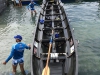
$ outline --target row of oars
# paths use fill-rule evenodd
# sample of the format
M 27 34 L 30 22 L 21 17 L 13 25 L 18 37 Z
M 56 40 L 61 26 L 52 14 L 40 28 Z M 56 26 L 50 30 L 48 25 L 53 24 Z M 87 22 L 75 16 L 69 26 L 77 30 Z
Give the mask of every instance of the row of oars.
M 53 33 L 54 31 L 52 29 L 52 35 L 49 43 L 49 47 L 47 60 L 46 65 L 42 72 L 42 75 L 50 75 L 50 69 L 48 65 L 50 56 L 50 53 L 52 45 L 53 37 Z

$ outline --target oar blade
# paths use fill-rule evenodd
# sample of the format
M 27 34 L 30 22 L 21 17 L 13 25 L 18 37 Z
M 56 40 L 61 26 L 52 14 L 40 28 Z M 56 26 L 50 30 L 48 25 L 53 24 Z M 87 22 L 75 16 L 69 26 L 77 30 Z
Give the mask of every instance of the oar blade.
M 42 72 L 42 75 L 50 75 L 50 68 L 49 67 L 45 67 Z

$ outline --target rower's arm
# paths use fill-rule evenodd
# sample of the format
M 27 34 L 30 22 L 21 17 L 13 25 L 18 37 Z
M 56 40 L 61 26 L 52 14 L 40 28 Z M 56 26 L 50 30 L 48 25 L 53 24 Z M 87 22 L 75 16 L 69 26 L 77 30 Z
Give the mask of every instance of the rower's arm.
M 29 11 L 30 6 L 28 4 L 27 8 Z
M 28 11 L 30 7 L 30 3 L 27 7 Z
M 25 48 L 30 50 L 31 48 L 29 45 L 28 47 L 25 43 Z
M 35 3 L 33 4 L 38 6 L 40 4 L 38 4 L 34 2 Z
M 13 56 L 14 54 L 14 46 L 12 46 L 11 52 L 9 56 L 6 60 L 5 62 L 7 63 Z

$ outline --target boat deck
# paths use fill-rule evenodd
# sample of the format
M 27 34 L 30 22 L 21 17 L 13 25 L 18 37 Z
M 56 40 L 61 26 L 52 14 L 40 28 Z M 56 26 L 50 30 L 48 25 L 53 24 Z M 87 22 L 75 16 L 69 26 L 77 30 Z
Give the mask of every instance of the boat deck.
M 42 6 L 42 10 L 39 16 L 38 23 L 37 21 L 36 31 L 34 36 L 33 49 L 32 60 L 33 60 L 32 65 L 33 65 L 32 70 L 33 68 L 32 75 L 34 70 L 34 74 L 38 75 L 42 74 L 42 71 L 46 64 L 46 62 L 48 54 L 49 44 L 51 36 L 53 37 L 53 41 L 50 55 L 49 68 L 50 66 L 50 75 L 77 75 L 76 58 L 76 51 L 75 53 L 76 46 L 74 42 L 75 42 L 72 32 L 71 27 L 70 29 L 69 23 L 64 10 L 63 5 L 61 2 L 56 2 L 58 1 L 52 2 L 48 1 L 46 2 L 47 1 L 43 2 Z M 59 34 L 59 36 L 57 39 L 56 34 Z M 42 20 L 45 22 L 41 23 L 41 21 Z M 53 31 L 53 36 L 52 33 L 52 29 Z M 36 64 L 38 67 L 35 66 Z M 35 71 L 34 68 L 34 66 L 35 67 Z M 68 57 L 70 58 L 67 58 Z

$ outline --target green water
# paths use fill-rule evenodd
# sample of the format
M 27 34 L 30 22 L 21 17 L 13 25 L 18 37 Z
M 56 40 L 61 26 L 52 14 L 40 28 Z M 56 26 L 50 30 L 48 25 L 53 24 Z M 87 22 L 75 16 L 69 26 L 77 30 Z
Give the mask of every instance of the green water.
M 5 74 L 10 75 L 7 73 L 12 71 L 12 64 L 11 66 L 12 61 L 10 60 L 6 65 L 6 66 L 1 64 L 3 63 L 1 62 L 5 61 L 5 60 L 8 56 L 10 54 L 11 46 L 15 43 L 15 39 L 13 37 L 18 34 L 22 35 L 23 37 L 23 42 L 27 43 L 28 44 L 30 43 L 31 45 L 32 41 L 33 35 L 32 33 L 34 29 L 35 25 L 36 18 L 35 17 L 31 17 L 31 16 L 30 12 L 26 9 L 26 6 L 24 6 L 21 8 L 11 6 L 7 8 L 0 16 L 0 75 L 2 74 L 3 75 L 7 75 Z M 28 50 L 26 50 L 24 55 L 25 63 L 25 70 L 28 70 L 30 73 L 30 51 Z M 38 13 L 40 10 L 40 9 L 37 5 L 36 8 Z M 17 70 L 18 74 L 20 72 L 19 65 Z
M 65 4 L 64 7 L 67 15 L 70 20 L 70 24 L 71 28 L 75 28 L 74 33 L 76 39 L 80 40 L 80 43 L 78 49 L 79 69 L 79 75 L 100 75 L 100 40 L 100 7 L 98 3 L 96 2 L 84 2 L 86 3 L 76 4 Z M 12 71 L 12 67 L 11 65 L 12 61 L 10 60 L 5 67 L 5 65 L 2 65 L 2 63 L 8 56 L 9 55 L 12 44 L 16 43 L 15 42 L 15 40 L 13 38 L 14 35 L 19 34 L 23 36 L 23 42 L 27 43 L 32 43 L 32 36 L 33 38 L 32 31 L 33 31 L 35 26 L 34 21 L 35 23 L 35 18 L 32 18 L 29 11 L 27 10 L 25 6 L 24 6 L 21 8 L 10 6 L 0 15 L 0 50 L 0 75 L 6 75 L 7 72 L 11 72 Z M 26 50 L 24 55 L 25 61 L 25 69 L 29 71 L 30 73 L 30 51 Z M 36 9 L 39 13 L 40 10 L 40 7 L 36 7 Z M 19 67 L 18 67 L 17 71 L 19 74 L 20 70 Z
M 79 75 L 100 75 L 100 8 L 99 3 L 95 2 L 86 2 L 88 3 L 76 4 L 67 4 L 63 7 L 66 9 L 66 13 L 67 13 L 69 20 L 70 18 L 70 23 L 71 27 L 75 29 L 74 33 L 76 40 L 77 38 L 80 42 L 78 49 L 78 53 L 79 65 L 78 64 L 79 68 Z

